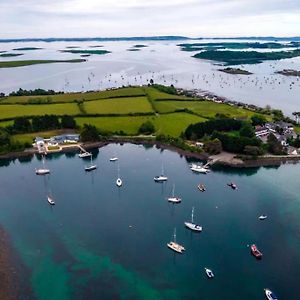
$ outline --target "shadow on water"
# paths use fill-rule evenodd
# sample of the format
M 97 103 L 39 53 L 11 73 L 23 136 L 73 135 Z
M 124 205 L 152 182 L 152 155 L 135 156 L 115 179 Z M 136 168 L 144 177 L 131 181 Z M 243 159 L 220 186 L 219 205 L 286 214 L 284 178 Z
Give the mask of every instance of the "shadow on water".
M 251 176 L 257 174 L 257 173 L 261 167 L 245 168 L 234 168 L 227 166 L 215 165 L 210 168 L 215 172 L 226 174 L 236 175 L 243 176 Z
M 18 160 L 21 164 L 26 164 L 31 162 L 34 157 L 34 155 L 27 155 L 29 156 L 19 157 Z

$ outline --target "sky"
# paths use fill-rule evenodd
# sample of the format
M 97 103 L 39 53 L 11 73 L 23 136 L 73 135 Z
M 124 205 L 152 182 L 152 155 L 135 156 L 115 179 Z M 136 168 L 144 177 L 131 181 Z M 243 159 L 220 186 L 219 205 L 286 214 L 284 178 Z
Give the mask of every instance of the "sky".
M 0 38 L 76 37 L 114 37 L 137 36 L 178 35 L 193 37 L 221 37 L 254 36 L 300 36 L 300 0 L 156 0 L 0 0 Z

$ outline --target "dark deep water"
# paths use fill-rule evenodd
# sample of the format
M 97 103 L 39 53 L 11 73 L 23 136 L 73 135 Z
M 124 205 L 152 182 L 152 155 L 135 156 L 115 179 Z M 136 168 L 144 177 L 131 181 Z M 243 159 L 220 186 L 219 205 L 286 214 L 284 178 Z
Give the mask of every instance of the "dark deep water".
M 189 170 L 187 160 L 176 153 L 166 150 L 162 152 L 154 147 L 148 148 L 131 144 L 119 145 L 112 144 L 98 150 L 94 157 L 99 169 L 92 173 L 84 173 L 85 161 L 74 154 L 48 156 L 46 162 L 52 174 L 44 177 L 34 175 L 34 169 L 42 164 L 40 159 L 6 162 L 0 168 L 1 187 L 0 192 L 0 223 L 8 232 L 15 248 L 26 269 L 26 273 L 18 275 L 28 284 L 37 299 L 61 300 L 70 299 L 189 299 L 211 300 L 220 299 L 238 300 L 243 299 L 264 299 L 263 288 L 271 288 L 280 299 L 298 300 L 300 291 L 300 192 L 299 177 L 300 165 L 285 165 L 278 168 L 265 168 L 246 170 L 237 170 L 220 168 L 207 175 L 195 175 Z M 177 255 L 167 248 L 166 243 L 170 241 L 175 226 L 177 230 L 177 241 L 185 246 L 186 252 L 182 255 Z M 192 233 L 185 228 L 183 222 L 190 219 L 192 207 L 195 207 L 195 221 L 203 226 L 203 233 Z M 183 198 L 182 203 L 175 206 L 167 202 L 166 197 L 171 193 L 172 183 L 176 183 L 176 193 Z M 120 189 L 116 188 L 117 164 L 108 161 L 115 154 L 119 157 L 120 171 L 124 186 Z M 162 161 L 169 180 L 166 184 L 155 184 L 152 178 L 160 173 Z M 264 255 L 261 261 L 255 260 L 247 246 L 255 242 Z M 208 280 L 204 272 L 204 267 L 210 267 L 215 274 L 214 280 Z M 50 207 L 45 198 L 50 190 L 56 202 L 55 207 Z M 239 187 L 236 192 L 225 186 L 228 181 L 235 181 Z M 205 193 L 199 192 L 196 187 L 202 181 L 208 189 Z M 264 213 L 268 215 L 268 220 L 259 221 L 258 216 Z M 27 299 L 28 295 L 22 295 L 21 299 Z

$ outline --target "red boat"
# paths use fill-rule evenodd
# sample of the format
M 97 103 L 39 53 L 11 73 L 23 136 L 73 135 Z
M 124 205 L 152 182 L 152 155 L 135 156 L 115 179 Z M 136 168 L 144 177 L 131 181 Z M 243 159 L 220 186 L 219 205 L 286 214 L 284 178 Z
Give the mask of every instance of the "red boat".
M 263 255 L 257 248 L 258 247 L 254 244 L 252 244 L 251 247 L 251 252 L 257 259 L 261 259 Z

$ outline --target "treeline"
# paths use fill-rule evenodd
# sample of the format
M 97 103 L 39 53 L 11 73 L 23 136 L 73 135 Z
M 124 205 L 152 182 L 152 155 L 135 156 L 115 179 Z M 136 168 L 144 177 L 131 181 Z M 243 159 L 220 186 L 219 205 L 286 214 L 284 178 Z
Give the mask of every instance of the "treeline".
M 53 90 L 36 89 L 32 90 L 25 90 L 21 88 L 17 91 L 12 92 L 8 95 L 11 96 L 34 96 L 49 95 L 62 94 L 65 92 L 56 92 Z
M 37 132 L 46 130 L 59 129 L 63 128 L 68 129 L 73 129 L 77 127 L 76 120 L 71 116 L 65 115 L 61 117 L 54 115 L 46 115 L 42 116 L 36 116 L 31 118 L 31 120 L 27 118 L 23 117 L 19 117 L 15 119 L 13 125 L 7 127 L 9 134 L 24 133 Z
M 159 91 L 162 92 L 169 94 L 175 95 L 177 94 L 177 90 L 176 89 L 173 85 L 169 86 L 166 86 L 158 84 L 152 84 L 152 88 L 153 87 Z M 152 81 L 149 83 L 153 83 L 153 79 Z

